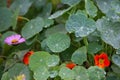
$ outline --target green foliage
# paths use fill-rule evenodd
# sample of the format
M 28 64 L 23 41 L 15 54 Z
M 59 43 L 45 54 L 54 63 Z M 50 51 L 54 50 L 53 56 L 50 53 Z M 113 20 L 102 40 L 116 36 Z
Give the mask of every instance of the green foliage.
M 84 64 L 82 63 L 85 62 L 87 59 L 87 53 L 86 55 L 87 52 L 86 47 L 80 47 L 82 48 L 78 48 L 73 54 L 71 60 L 75 63 L 80 65 Z
M 0 79 L 3 80 L 60 80 L 120 80 L 120 22 L 120 0 L 0 0 Z M 14 34 L 18 34 L 22 36 L 19 40 L 18 37 L 14 36 L 7 38 Z M 25 37 L 25 42 L 21 43 L 21 42 Z M 111 62 L 105 62 L 107 58 Z M 8 45 L 9 42 L 13 45 Z M 103 57 L 101 59 L 101 52 Z M 33 55 L 31 52 L 28 51 L 33 51 Z
M 70 39 L 67 35 L 60 33 L 57 33 L 53 34 L 48 37 L 46 42 L 48 47 L 49 47 L 51 51 L 56 52 L 61 52 L 68 48 L 70 45 Z

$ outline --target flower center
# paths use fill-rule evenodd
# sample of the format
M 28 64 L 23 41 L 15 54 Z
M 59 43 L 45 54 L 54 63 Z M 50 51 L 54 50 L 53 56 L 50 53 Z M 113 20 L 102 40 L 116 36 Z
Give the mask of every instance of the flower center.
M 10 42 L 15 43 L 19 42 L 18 41 L 17 39 L 14 39 Z
M 99 64 L 103 64 L 104 63 L 104 59 L 99 59 Z

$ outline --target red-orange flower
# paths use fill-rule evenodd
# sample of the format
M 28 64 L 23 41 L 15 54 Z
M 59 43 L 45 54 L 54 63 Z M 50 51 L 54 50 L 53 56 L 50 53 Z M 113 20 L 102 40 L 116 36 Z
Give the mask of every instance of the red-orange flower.
M 72 69 L 76 66 L 76 64 L 71 62 L 72 63 L 67 63 L 66 66 L 67 68 Z
M 95 65 L 101 68 L 104 68 L 109 66 L 110 64 L 110 60 L 109 62 L 108 55 L 107 54 L 103 52 L 104 53 L 102 53 L 99 55 L 95 55 L 94 57 Z
M 29 64 L 29 57 L 35 52 L 32 51 L 30 51 L 26 53 L 23 58 L 23 63 L 27 65 Z

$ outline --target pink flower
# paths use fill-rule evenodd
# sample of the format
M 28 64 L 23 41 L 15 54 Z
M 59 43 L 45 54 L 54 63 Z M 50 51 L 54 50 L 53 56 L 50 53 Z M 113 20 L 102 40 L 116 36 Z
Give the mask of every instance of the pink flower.
M 25 42 L 25 38 L 22 38 L 21 35 L 17 34 L 13 34 L 15 35 L 8 36 L 4 41 L 6 44 L 11 45 L 15 45 Z

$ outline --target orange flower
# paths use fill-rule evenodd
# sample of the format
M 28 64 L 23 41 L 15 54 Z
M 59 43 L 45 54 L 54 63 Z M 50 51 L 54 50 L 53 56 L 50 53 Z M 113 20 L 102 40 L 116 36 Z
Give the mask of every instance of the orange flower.
M 94 57 L 95 65 L 101 68 L 104 68 L 109 66 L 110 64 L 110 60 L 109 62 L 108 55 L 107 54 L 103 52 L 104 53 L 102 53 L 99 55 L 95 55 Z
M 66 66 L 67 68 L 72 69 L 76 66 L 76 64 L 71 62 L 72 63 L 67 63 Z
M 28 65 L 29 63 L 29 57 L 35 52 L 32 51 L 27 52 L 24 56 L 23 59 L 24 64 Z

